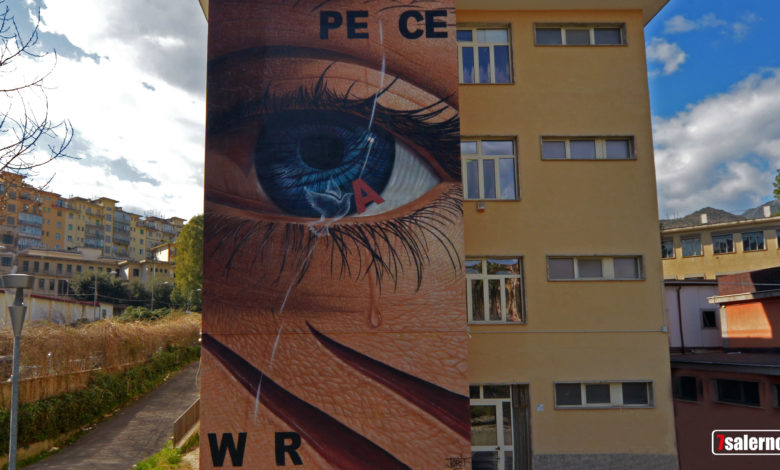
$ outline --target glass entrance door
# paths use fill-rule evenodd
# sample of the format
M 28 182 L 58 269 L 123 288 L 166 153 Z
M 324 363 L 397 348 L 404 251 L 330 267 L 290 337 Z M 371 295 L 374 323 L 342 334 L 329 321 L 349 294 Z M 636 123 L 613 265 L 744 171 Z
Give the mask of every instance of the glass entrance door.
M 511 399 L 509 386 L 472 386 L 470 403 L 471 417 L 472 470 L 511 470 L 515 468 L 513 461 L 513 427 Z

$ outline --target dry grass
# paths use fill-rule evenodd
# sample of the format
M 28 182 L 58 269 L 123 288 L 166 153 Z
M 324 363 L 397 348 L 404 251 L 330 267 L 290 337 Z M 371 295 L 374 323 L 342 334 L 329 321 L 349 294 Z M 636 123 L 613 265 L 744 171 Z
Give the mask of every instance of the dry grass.
M 125 365 L 144 361 L 163 348 L 169 345 L 191 345 L 197 343 L 201 319 L 199 314 L 172 314 L 161 320 L 146 322 L 123 322 L 104 320 L 74 327 L 45 323 L 33 323 L 25 326 L 22 336 L 21 349 L 21 379 L 64 374 L 100 368 L 108 370 Z M 2 330 L 0 337 L 0 381 L 10 377 L 13 338 L 11 330 Z

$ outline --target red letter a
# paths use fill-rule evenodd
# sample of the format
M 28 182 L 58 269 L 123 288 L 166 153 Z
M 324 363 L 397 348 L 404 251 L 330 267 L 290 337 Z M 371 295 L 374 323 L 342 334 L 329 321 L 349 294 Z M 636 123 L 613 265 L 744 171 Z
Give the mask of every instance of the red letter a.
M 383 198 L 370 187 L 366 182 L 361 179 L 359 179 L 352 182 L 353 193 L 354 195 L 357 213 L 360 214 L 366 211 L 366 207 L 367 203 L 372 202 L 379 204 L 385 202 Z

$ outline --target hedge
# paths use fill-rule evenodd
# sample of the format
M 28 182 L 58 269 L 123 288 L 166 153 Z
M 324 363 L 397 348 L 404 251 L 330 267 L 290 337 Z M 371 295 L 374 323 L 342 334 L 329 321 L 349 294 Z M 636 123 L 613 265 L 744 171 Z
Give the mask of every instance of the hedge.
M 63 434 L 95 422 L 106 414 L 115 410 L 133 399 L 154 389 L 164 381 L 168 374 L 197 359 L 200 355 L 200 346 L 172 346 L 163 350 L 144 363 L 135 366 L 121 373 L 111 375 L 103 372 L 94 372 L 89 384 L 86 388 L 77 391 L 65 393 L 34 402 L 20 405 L 18 444 L 20 448 L 38 442 L 59 437 Z M 10 409 L 0 409 L 0 442 L 8 442 L 10 431 Z M 6 455 L 8 451 L 7 447 L 0 446 L 0 455 Z

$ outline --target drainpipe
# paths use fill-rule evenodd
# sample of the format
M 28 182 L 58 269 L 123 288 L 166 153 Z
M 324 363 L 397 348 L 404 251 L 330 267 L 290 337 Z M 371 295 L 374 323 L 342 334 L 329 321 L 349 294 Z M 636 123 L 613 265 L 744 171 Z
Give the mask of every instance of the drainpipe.
M 678 318 L 680 333 L 681 347 L 681 351 L 684 355 L 685 351 L 684 334 L 682 317 L 681 300 L 681 290 L 682 286 L 678 285 L 676 289 L 676 296 L 678 311 Z

